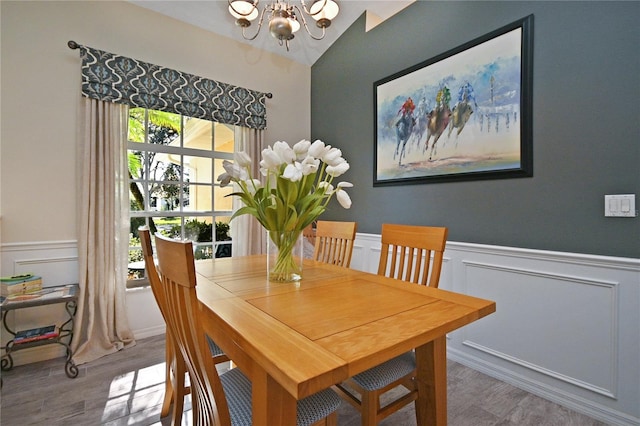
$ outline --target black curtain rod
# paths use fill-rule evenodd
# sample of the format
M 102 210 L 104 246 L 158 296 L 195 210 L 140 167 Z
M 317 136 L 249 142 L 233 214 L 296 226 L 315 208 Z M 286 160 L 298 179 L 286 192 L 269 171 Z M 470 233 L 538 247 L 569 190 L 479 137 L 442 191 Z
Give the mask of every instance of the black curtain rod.
M 73 50 L 78 49 L 81 47 L 79 44 L 72 40 L 69 40 L 67 44 L 69 48 Z M 270 99 L 273 97 L 272 93 L 266 93 L 265 96 Z

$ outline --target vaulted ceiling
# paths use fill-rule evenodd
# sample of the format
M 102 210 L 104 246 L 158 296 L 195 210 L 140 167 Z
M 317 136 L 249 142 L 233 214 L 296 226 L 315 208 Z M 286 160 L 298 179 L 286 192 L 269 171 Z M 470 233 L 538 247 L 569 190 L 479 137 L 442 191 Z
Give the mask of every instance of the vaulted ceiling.
M 290 42 L 289 51 L 270 35 L 266 22 L 255 40 L 251 41 L 244 40 L 240 28 L 235 25 L 235 21 L 229 13 L 227 0 L 200 1 L 178 0 L 128 0 L 134 4 L 207 30 L 254 46 L 261 49 L 282 55 L 302 64 L 312 65 L 366 10 L 367 14 L 367 31 L 395 14 L 416 0 L 335 0 L 340 8 L 340 13 L 332 22 L 324 39 L 319 41 L 312 39 L 302 28 Z M 310 30 L 317 36 L 322 31 L 310 22 Z M 257 22 L 246 30 L 249 35 L 253 35 L 257 28 Z M 270 0 L 260 0 L 259 7 L 269 4 Z M 299 0 L 290 0 L 290 3 L 300 5 Z M 313 0 L 306 0 L 307 5 L 313 4 Z

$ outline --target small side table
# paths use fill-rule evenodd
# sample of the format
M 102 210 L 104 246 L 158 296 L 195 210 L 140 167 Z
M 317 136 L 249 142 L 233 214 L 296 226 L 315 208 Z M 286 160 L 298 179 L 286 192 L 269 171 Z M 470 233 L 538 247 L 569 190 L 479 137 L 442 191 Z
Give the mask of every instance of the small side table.
M 65 373 L 70 378 L 78 377 L 78 369 L 72 359 L 73 354 L 70 346 L 73 336 L 74 320 L 77 309 L 77 302 L 79 294 L 79 284 L 70 284 L 65 286 L 47 287 L 38 292 L 25 295 L 12 299 L 4 299 L 0 305 L 0 310 L 2 317 L 2 324 L 9 334 L 15 337 L 16 333 L 7 324 L 7 315 L 9 311 L 32 307 L 63 303 L 70 318 L 60 326 L 58 336 L 52 338 L 16 344 L 13 339 L 9 340 L 6 345 L 0 348 L 5 350 L 5 354 L 1 357 L 0 366 L 1 370 L 6 371 L 10 370 L 13 366 L 12 352 L 23 349 L 55 343 L 63 345 L 66 351 Z

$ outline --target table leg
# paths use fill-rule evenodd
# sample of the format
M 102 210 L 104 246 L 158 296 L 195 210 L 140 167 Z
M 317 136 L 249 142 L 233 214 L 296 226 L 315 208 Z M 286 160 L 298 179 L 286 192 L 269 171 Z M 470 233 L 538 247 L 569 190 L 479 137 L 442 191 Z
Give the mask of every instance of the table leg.
M 290 394 L 278 383 L 264 372 L 252 375 L 252 416 L 254 425 L 279 425 L 284 426 L 288 425 L 295 426 L 297 414 L 297 400 Z
M 264 424 L 269 425 L 288 425 L 295 426 L 297 422 L 297 400 L 290 394 L 278 383 L 270 377 L 268 377 L 268 398 L 269 402 L 268 413 L 268 417 L 269 421 Z
M 418 388 L 418 399 L 415 404 L 416 410 L 417 425 L 430 425 L 445 426 L 447 423 L 447 402 L 446 351 L 446 337 L 442 336 L 426 344 L 416 348 L 417 371 L 416 384 Z

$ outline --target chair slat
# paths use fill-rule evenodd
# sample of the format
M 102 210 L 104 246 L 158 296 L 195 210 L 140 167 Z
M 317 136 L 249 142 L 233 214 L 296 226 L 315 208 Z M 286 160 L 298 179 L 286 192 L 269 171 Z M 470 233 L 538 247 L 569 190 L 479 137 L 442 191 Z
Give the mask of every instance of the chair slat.
M 313 259 L 324 263 L 333 264 L 346 267 L 350 266 L 357 225 L 355 222 L 318 221 L 315 234 L 315 242 Z

